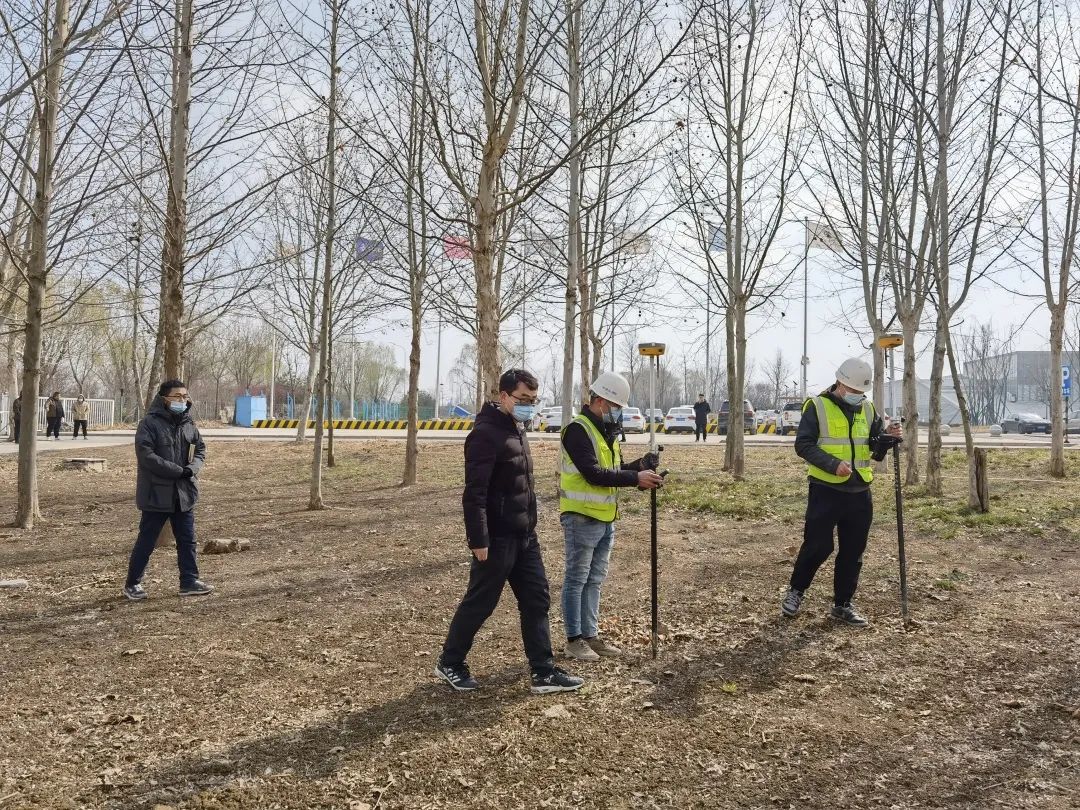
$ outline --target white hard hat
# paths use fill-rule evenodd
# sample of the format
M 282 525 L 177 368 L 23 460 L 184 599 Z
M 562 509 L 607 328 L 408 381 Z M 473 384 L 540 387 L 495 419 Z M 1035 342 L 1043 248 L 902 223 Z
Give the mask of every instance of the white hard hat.
M 593 393 L 621 407 L 626 406 L 630 398 L 630 386 L 626 378 L 615 372 L 604 372 L 595 379 L 589 388 Z
M 873 371 L 870 365 L 862 359 L 856 358 L 849 358 L 842 363 L 836 373 L 836 379 L 845 386 L 861 393 L 869 390 L 872 386 Z

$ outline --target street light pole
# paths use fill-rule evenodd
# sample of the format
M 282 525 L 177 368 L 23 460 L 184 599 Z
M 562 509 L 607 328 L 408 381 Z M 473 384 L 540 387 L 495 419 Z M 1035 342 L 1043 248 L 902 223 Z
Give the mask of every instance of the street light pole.
M 437 336 L 437 351 L 436 364 L 435 419 L 440 419 L 440 401 L 442 384 L 441 383 L 441 345 L 443 321 L 440 313 L 439 318 Z
M 808 218 L 804 218 L 804 241 L 803 274 L 803 347 L 801 361 L 801 367 L 802 371 L 800 397 L 804 402 L 807 396 L 808 361 L 808 273 L 809 225 Z

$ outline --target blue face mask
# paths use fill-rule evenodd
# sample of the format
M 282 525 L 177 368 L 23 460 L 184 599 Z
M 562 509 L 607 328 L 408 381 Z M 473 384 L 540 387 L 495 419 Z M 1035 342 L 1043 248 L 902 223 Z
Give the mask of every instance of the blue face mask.
M 845 394 L 844 394 L 842 398 L 844 402 L 853 407 L 860 406 L 866 399 L 865 394 L 850 392 Z
M 168 406 L 170 411 L 175 414 L 182 414 L 187 410 L 188 404 L 187 402 L 170 402 Z
M 622 421 L 622 407 L 612 407 L 608 412 L 603 415 L 603 422 L 606 424 L 621 425 Z
M 536 405 L 531 405 L 515 404 L 513 408 L 513 416 L 518 422 L 525 423 L 533 419 L 536 412 Z

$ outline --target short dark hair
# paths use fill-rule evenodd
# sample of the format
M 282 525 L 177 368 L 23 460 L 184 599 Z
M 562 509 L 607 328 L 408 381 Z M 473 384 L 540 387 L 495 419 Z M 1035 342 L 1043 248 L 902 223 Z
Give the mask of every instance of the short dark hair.
M 516 390 L 519 384 L 523 384 L 530 390 L 538 390 L 539 386 L 539 382 L 535 375 L 528 371 L 523 369 L 509 369 L 502 374 L 499 381 L 499 391 L 511 394 Z
M 157 394 L 159 397 L 163 397 L 171 391 L 177 388 L 187 388 L 186 384 L 182 381 L 178 379 L 170 379 L 163 381 L 159 387 Z

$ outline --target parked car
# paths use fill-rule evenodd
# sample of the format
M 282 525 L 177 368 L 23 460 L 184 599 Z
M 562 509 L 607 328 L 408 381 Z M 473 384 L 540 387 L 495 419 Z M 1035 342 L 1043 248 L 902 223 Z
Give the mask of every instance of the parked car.
M 777 424 L 777 432 L 783 435 L 787 435 L 791 433 L 796 433 L 801 420 L 802 406 L 802 402 L 789 402 L 784 405 L 780 413 L 779 420 Z
M 666 433 L 672 434 L 682 432 L 691 433 L 695 433 L 695 414 L 693 408 L 689 406 L 678 406 L 670 409 L 664 419 L 664 429 Z
M 622 410 L 622 425 L 624 433 L 645 433 L 646 425 L 645 419 L 640 409 L 635 407 L 624 407 Z
M 1051 423 L 1042 417 L 1032 413 L 1022 413 L 1001 421 L 1002 433 L 1030 434 L 1037 433 L 1051 434 Z
M 645 412 L 647 423 L 651 422 L 659 425 L 664 423 L 665 416 L 662 409 L 646 409 Z
M 543 432 L 559 432 L 562 427 L 562 406 L 552 406 L 544 409 L 541 413 L 541 419 L 538 429 Z
M 743 430 L 751 434 L 755 428 L 755 411 L 749 400 L 744 400 L 743 417 Z M 717 429 L 719 434 L 724 435 L 727 433 L 728 425 L 728 420 L 730 408 L 728 400 L 724 400 L 721 404 L 717 421 Z

